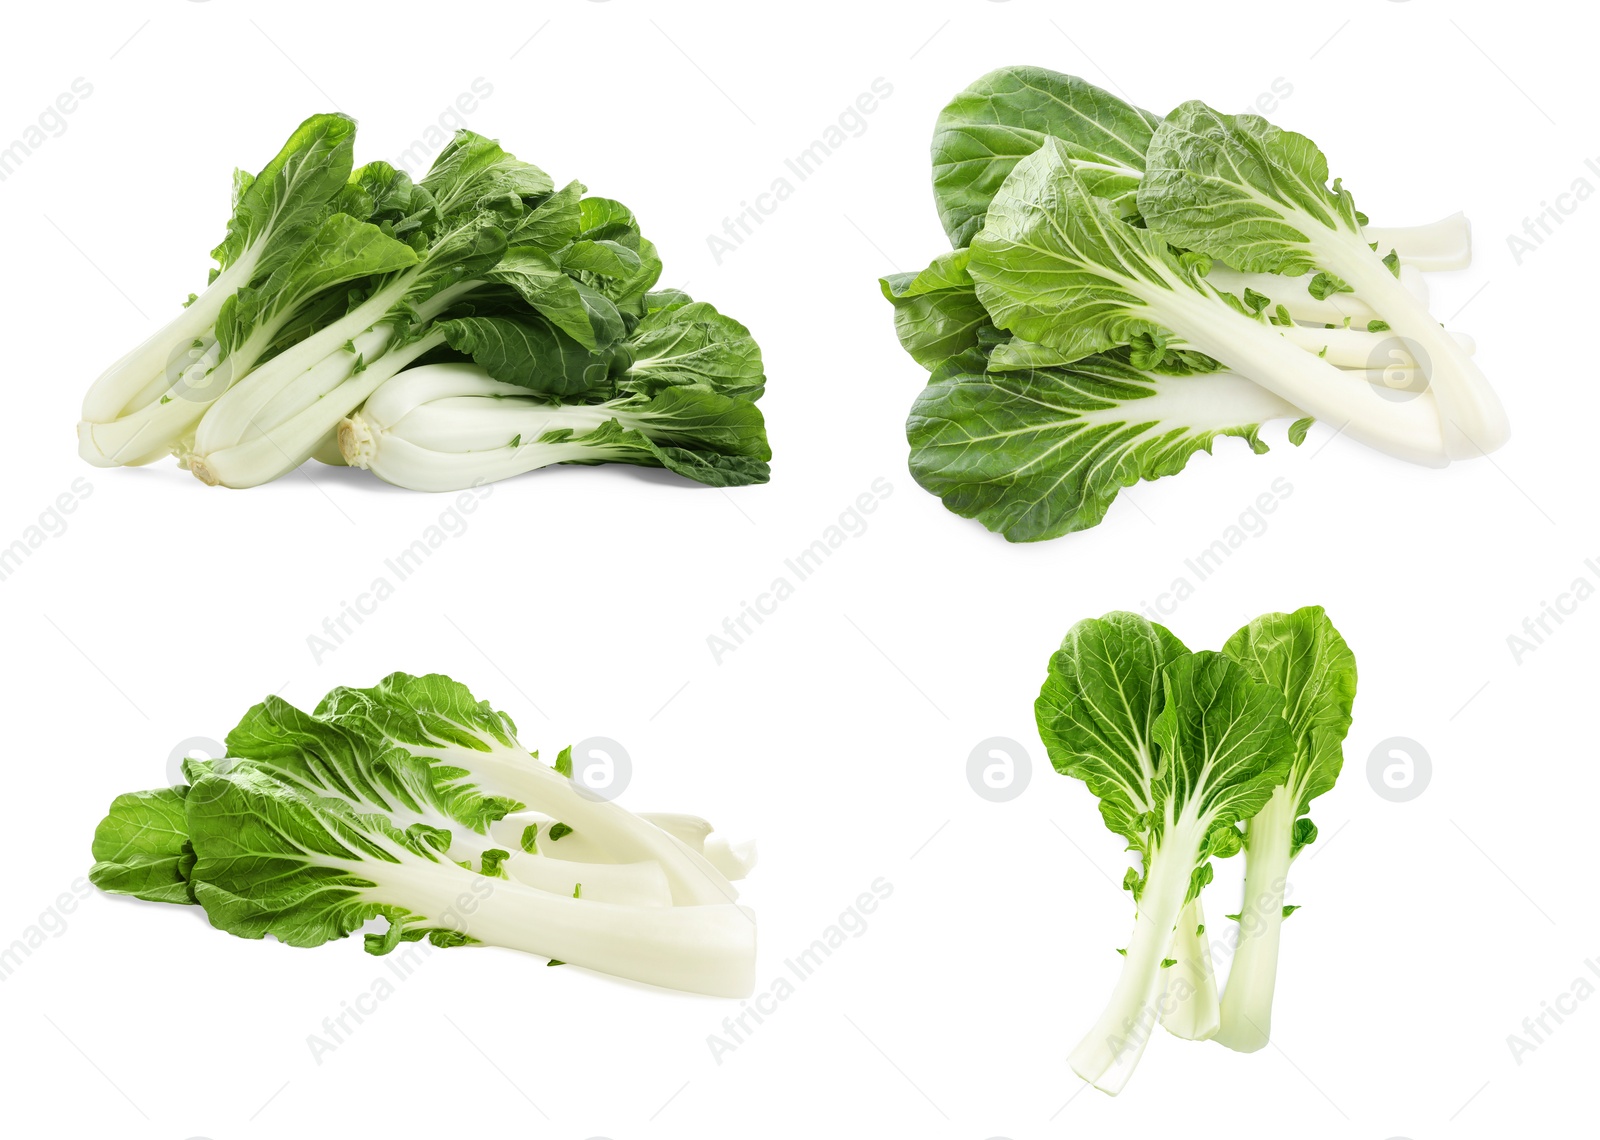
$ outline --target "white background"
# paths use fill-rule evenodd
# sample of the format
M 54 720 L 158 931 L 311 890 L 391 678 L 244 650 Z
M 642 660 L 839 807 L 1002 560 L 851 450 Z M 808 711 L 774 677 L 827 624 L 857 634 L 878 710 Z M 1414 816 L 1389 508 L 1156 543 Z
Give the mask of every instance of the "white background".
M 1597 379 L 1589 339 L 1599 205 L 1585 202 L 1519 266 L 1505 240 L 1599 158 L 1589 32 L 1558 8 L 1418 2 L 1288 6 L 994 3 L 692 5 L 616 3 L 410 5 L 177 3 L 26 8 L 10 18 L 0 82 L 0 144 L 17 137 L 80 76 L 94 91 L 4 182 L 7 421 L 0 545 L 23 537 L 63 492 L 78 506 L 0 587 L 8 652 L 3 947 L 43 921 L 52 931 L 0 985 L 0 1081 L 7 1116 L 73 1135 L 252 1137 L 371 1129 L 575 1137 L 911 1134 L 968 1138 L 1286 1130 L 1310 1137 L 1485 1137 L 1542 1132 L 1587 1109 L 1600 1031 L 1600 1000 L 1589 999 L 1518 1065 L 1505 1039 L 1600 961 L 1593 839 L 1596 600 L 1588 600 L 1519 664 L 1506 640 L 1600 556 L 1592 491 Z M 1316 139 L 1376 223 L 1412 224 L 1464 208 L 1476 226 L 1474 267 L 1432 280 L 1439 319 L 1472 333 L 1511 413 L 1516 437 L 1499 455 L 1439 472 L 1405 467 L 1317 429 L 1258 458 L 1232 440 L 1179 477 L 1129 491 L 1093 532 L 1016 547 L 947 512 L 907 476 L 902 421 L 923 374 L 897 347 L 876 277 L 921 266 L 945 245 L 929 195 L 928 135 L 940 105 L 989 68 L 1025 61 L 1083 75 L 1159 112 L 1191 96 L 1241 111 L 1279 79 L 1293 90 L 1271 117 Z M 71 431 L 85 385 L 200 286 L 225 220 L 231 167 L 259 168 L 305 114 L 337 107 L 360 118 L 357 160 L 398 157 L 480 76 L 494 88 L 468 120 L 522 157 L 632 205 L 665 258 L 665 278 L 748 322 L 768 360 L 773 483 L 724 493 L 624 469 L 560 469 L 499 485 L 417 574 L 319 662 L 306 641 L 452 504 L 321 466 L 250 493 L 208 489 L 171 465 L 101 472 L 77 461 Z M 87 871 L 92 828 L 116 792 L 166 783 L 166 757 L 184 737 L 218 736 L 269 691 L 308 706 L 335 683 L 368 684 L 394 669 L 448 672 L 514 715 L 530 748 L 604 734 L 626 743 L 636 766 L 628 807 L 701 812 L 763 852 L 743 898 L 760 912 L 763 986 L 881 876 L 894 890 L 866 926 L 719 1065 L 706 1044 L 738 1003 L 647 990 L 500 950 L 438 952 L 319 1066 L 306 1040 L 384 970 L 354 940 L 308 951 L 223 937 L 196 913 L 91 894 L 62 918 L 54 901 Z M 1296 865 L 1272 1048 L 1250 1056 L 1159 1035 L 1121 1098 L 1083 1090 L 1064 1060 L 1110 990 L 1131 918 L 1119 851 L 1086 789 L 1049 771 L 1030 712 L 1049 654 L 1077 618 L 1149 605 L 1278 478 L 1293 488 L 1259 532 L 1164 620 L 1192 647 L 1215 647 L 1254 613 L 1323 603 L 1357 652 L 1362 678 L 1342 783 L 1315 806 L 1323 841 Z M 893 490 L 825 566 L 719 664 L 706 640 L 880 478 Z M 738 250 L 715 259 L 706 242 L 881 76 L 894 93 Z M 1032 754 L 1033 782 L 1011 803 L 987 803 L 966 782 L 968 752 L 998 734 Z M 1389 803 L 1367 782 L 1368 753 L 1391 736 L 1413 738 L 1432 756 L 1432 782 L 1411 802 Z M 1215 927 L 1237 898 L 1237 860 L 1206 896 Z

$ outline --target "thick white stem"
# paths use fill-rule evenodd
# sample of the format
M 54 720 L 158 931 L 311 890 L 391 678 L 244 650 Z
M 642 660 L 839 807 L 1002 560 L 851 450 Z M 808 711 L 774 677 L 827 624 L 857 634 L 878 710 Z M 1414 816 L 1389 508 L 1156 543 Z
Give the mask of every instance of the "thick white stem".
M 1396 369 L 1415 369 L 1416 363 L 1406 341 L 1391 332 L 1373 332 L 1352 328 L 1323 328 L 1296 325 L 1275 327 L 1291 342 L 1341 369 L 1385 370 Z M 1447 333 L 1469 355 L 1475 353 L 1476 345 L 1472 338 L 1463 334 Z
M 1382 254 L 1392 249 L 1403 263 L 1424 271 L 1456 270 L 1468 267 L 1471 260 L 1471 226 L 1464 213 L 1458 212 L 1435 222 L 1419 226 L 1390 228 L 1368 226 L 1363 229 L 1363 239 L 1370 244 L 1376 244 L 1378 253 Z
M 340 448 L 348 464 L 366 468 L 387 482 L 413 490 L 435 492 L 465 489 L 562 462 L 611 458 L 612 452 L 584 442 L 538 442 L 545 433 L 564 428 L 581 437 L 616 417 L 626 422 L 626 412 L 604 405 L 556 405 L 530 395 L 527 390 L 493 380 L 476 364 L 447 363 L 406 370 L 379 387 L 360 409 L 339 425 Z
M 480 777 L 486 791 L 493 788 L 551 816 L 615 851 L 619 861 L 658 861 L 667 875 L 674 903 L 681 905 L 723 904 L 738 896 L 736 890 L 705 859 L 662 830 L 639 819 L 614 802 L 582 794 L 571 780 L 520 752 L 498 748 L 473 760 L 474 775 Z
M 348 347 L 342 347 L 296 377 L 264 404 L 241 435 L 239 442 L 244 443 L 270 433 L 350 379 L 354 365 L 358 360 L 364 367 L 382 357 L 398 330 L 387 324 L 366 331 L 351 339 Z
M 536 396 L 528 389 L 493 380 L 480 365 L 455 362 L 427 365 L 406 370 L 383 385 L 363 406 L 361 416 L 375 433 L 396 434 L 425 449 L 448 452 L 486 451 L 506 447 L 514 437 L 532 443 L 547 431 L 564 428 L 579 434 L 592 431 L 619 414 L 605 405 L 557 404 Z
M 218 342 L 211 338 L 204 348 L 193 350 L 194 357 L 173 380 L 165 371 L 140 396 L 150 398 L 110 422 L 97 424 L 79 423 L 80 454 L 87 458 L 90 449 L 99 457 L 90 459 L 98 465 L 140 465 L 179 451 L 180 441 L 192 434 L 209 408 L 228 390 L 234 378 L 247 372 L 272 340 L 279 324 L 263 327 L 224 359 Z
M 340 445 L 349 465 L 364 467 L 388 483 L 414 491 L 441 492 L 465 490 L 559 463 L 584 460 L 597 461 L 610 457 L 607 452 L 580 443 L 566 442 L 550 443 L 524 442 L 515 447 L 505 445 L 494 451 L 447 453 L 421 447 L 400 436 L 373 434 L 359 414 L 354 414 L 340 424 Z
M 81 421 L 77 424 L 79 456 L 93 465 L 103 467 L 144 465 L 170 454 L 175 443 L 189 433 L 200 420 L 211 401 L 207 398 L 193 399 L 180 395 L 162 403 L 159 399 L 111 421 L 100 423 Z
M 508 853 L 501 865 L 508 876 L 518 882 L 563 896 L 572 896 L 580 886 L 583 898 L 629 905 L 671 906 L 671 892 L 664 873 L 656 862 L 582 862 L 559 858 L 546 851 L 527 852 L 521 848 L 521 830 L 509 828 L 499 832 L 492 826 L 490 835 L 481 835 L 458 827 L 448 820 L 423 820 L 431 826 L 443 826 L 453 835 L 445 857 L 456 863 L 465 862 L 475 870 L 482 870 L 484 855 L 494 848 Z M 391 816 L 400 820 L 401 812 L 390 812 Z
M 411 272 L 375 294 L 344 317 L 289 348 L 236 382 L 211 408 L 196 431 L 196 451 L 202 456 L 239 444 L 268 403 L 299 376 L 339 350 L 348 341 L 372 327 L 402 298 L 413 277 Z
M 1205 278 L 1214 288 L 1243 299 L 1247 289 L 1271 298 L 1272 306 L 1282 304 L 1293 320 L 1315 327 L 1331 326 L 1365 330 L 1367 323 L 1379 317 L 1378 311 L 1369 301 L 1354 293 L 1337 292 L 1318 299 L 1308 291 L 1316 276 L 1310 273 L 1295 277 L 1262 272 L 1245 273 L 1224 265 L 1215 265 Z M 1401 264 L 1400 284 L 1425 308 L 1429 300 L 1429 288 L 1423 274 L 1413 266 Z
M 725 904 L 737 896 L 737 891 L 707 860 L 661 829 L 640 819 L 614 802 L 586 794 L 568 778 L 529 755 L 522 747 L 492 746 L 488 752 L 473 752 L 466 758 L 458 752 L 397 742 L 412 752 L 469 767 L 472 779 L 486 795 L 501 795 L 587 835 L 620 862 L 657 861 L 666 873 L 675 905 Z M 559 840 L 549 846 L 548 853 L 562 857 Z
M 225 301 L 242 285 L 248 282 L 259 255 L 258 248 L 253 248 L 225 270 L 192 302 L 166 324 L 108 368 L 91 386 L 85 396 L 82 408 L 82 420 L 89 424 L 107 423 L 140 406 L 136 401 L 148 391 L 152 382 L 161 377 L 174 357 L 194 341 L 208 337 Z
M 663 829 L 691 850 L 701 855 L 731 882 L 745 879 L 757 863 L 757 847 L 753 840 L 736 843 L 713 833 L 712 825 L 702 818 L 679 813 L 639 813 L 641 818 Z
M 448 864 L 427 865 L 413 858 L 403 862 L 318 860 L 374 883 L 373 900 L 406 907 L 433 925 L 455 930 L 489 944 L 515 949 L 648 984 L 723 997 L 746 997 L 754 988 L 756 926 L 753 911 L 729 904 L 695 907 L 635 907 L 547 893 L 518 882 L 475 875 Z
M 1362 443 L 1411 462 L 1436 467 L 1448 464 L 1438 415 L 1427 392 L 1402 400 L 1387 399 L 1367 384 L 1352 383 L 1338 368 L 1294 345 L 1276 329 L 1226 308 L 1220 301 L 1202 296 L 1178 283 L 1170 291 L 1153 286 L 1142 291 L 1149 304 L 1151 319 L 1171 329 L 1190 344 L 1314 417 Z
M 1265 808 L 1247 823 L 1245 897 L 1240 916 L 1239 941 L 1221 1004 L 1221 1025 L 1214 1039 L 1229 1048 L 1250 1053 L 1265 1046 L 1269 1041 L 1282 919 L 1298 793 L 1279 785 Z
M 670 906 L 672 902 L 670 887 L 660 865 L 655 862 L 619 863 L 587 863 L 573 862 L 541 854 L 513 851 L 503 865 L 510 878 L 527 885 L 563 897 L 572 896 L 581 889 L 581 897 L 587 900 L 637 906 Z
M 1352 327 L 1364 328 L 1367 322 L 1376 318 L 1376 311 L 1363 300 L 1348 293 L 1336 293 L 1322 299 L 1315 298 L 1308 291 L 1312 276 L 1290 277 L 1267 273 L 1245 273 L 1223 265 L 1215 265 L 1205 279 L 1216 289 L 1243 298 L 1246 289 L 1265 295 L 1275 304 L 1282 303 L 1294 320 L 1319 325 L 1342 325 L 1348 320 Z
M 342 352 L 335 352 L 294 378 L 272 397 L 255 417 L 242 438 L 241 443 L 270 433 L 331 393 L 350 376 L 349 362 L 359 358 L 365 365 L 380 358 L 399 331 L 393 324 L 379 324 L 352 337 Z M 462 296 L 483 285 L 481 281 L 474 280 L 451 286 L 416 306 L 414 317 L 414 326 L 423 327 Z M 330 431 L 333 447 L 337 449 L 336 428 Z M 436 337 L 429 345 L 441 343 Z
M 1169 970 L 1168 1004 L 1162 1010 L 1162 1026 L 1175 1036 L 1189 1040 L 1206 1040 L 1216 1033 L 1220 1024 L 1219 996 L 1208 941 L 1204 932 L 1205 922 L 1199 896 L 1188 902 L 1179 918 L 1170 956 L 1177 961 Z
M 253 487 L 280 477 L 303 463 L 329 432 L 337 429 L 341 419 L 355 410 L 379 385 L 419 357 L 444 342 L 441 334 L 432 334 L 414 343 L 385 353 L 364 371 L 339 384 L 328 394 L 272 430 L 227 448 L 193 456 L 190 470 L 205 483 L 236 488 Z M 349 357 L 345 368 L 352 368 L 355 358 Z
M 637 817 L 660 828 L 695 853 L 701 855 L 731 882 L 745 879 L 757 863 L 758 853 L 754 840 L 735 843 L 715 833 L 711 823 L 700 817 L 679 813 L 660 813 L 640 812 Z M 558 854 L 562 861 L 582 865 L 615 863 L 616 859 L 613 853 L 584 833 L 574 831 L 566 835 L 553 846 L 547 844 L 540 849 Z M 517 847 L 526 827 L 531 824 L 543 826 L 556 821 L 542 813 L 520 812 L 507 816 L 491 825 L 491 837 L 502 846 Z
M 1139 902 L 1135 927 L 1124 956 L 1123 969 L 1109 1001 L 1097 1021 L 1068 1057 L 1070 1065 L 1080 1077 L 1113 1096 L 1121 1090 L 1134 1070 L 1166 1004 L 1170 971 L 1161 965 L 1168 958 L 1193 871 L 1197 863 L 1205 829 L 1192 820 L 1167 827 L 1162 846 L 1154 852 Z
M 1446 451 L 1450 458 L 1471 458 L 1497 450 L 1509 437 L 1509 425 L 1502 404 L 1471 356 L 1462 349 L 1355 234 L 1327 231 L 1311 242 L 1319 261 L 1353 287 L 1357 295 L 1368 301 L 1391 327 L 1393 333 L 1412 342 L 1410 350 L 1429 379 L 1429 390 L 1436 400 Z
M 327 433 L 317 444 L 311 454 L 311 458 L 322 464 L 333 466 L 345 466 L 346 462 L 340 449 L 336 429 Z

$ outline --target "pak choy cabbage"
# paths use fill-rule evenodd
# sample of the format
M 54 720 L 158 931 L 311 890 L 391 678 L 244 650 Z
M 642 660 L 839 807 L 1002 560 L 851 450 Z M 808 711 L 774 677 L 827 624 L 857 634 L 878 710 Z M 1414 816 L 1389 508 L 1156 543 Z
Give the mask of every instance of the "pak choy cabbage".
M 225 756 L 184 761 L 186 783 L 119 795 L 94 833 L 90 880 L 104 890 L 150 901 L 202 907 L 213 928 L 242 937 L 308 948 L 361 933 L 368 952 L 386 954 L 402 943 L 426 938 L 433 946 L 496 945 L 657 986 L 721 996 L 744 997 L 753 989 L 756 925 L 732 884 L 754 864 L 754 847 L 721 840 L 705 820 L 679 814 L 636 815 L 574 778 L 571 748 L 548 764 L 520 744 L 512 720 L 446 676 L 395 673 L 370 688 L 337 687 L 309 714 L 274 696 L 249 709 L 225 739 Z
M 1344 436 L 1405 460 L 1433 467 L 1494 451 L 1508 438 L 1506 415 L 1474 360 L 1472 340 L 1444 330 L 1428 312 L 1424 270 L 1462 269 L 1470 260 L 1470 230 L 1460 213 L 1417 228 L 1372 227 L 1313 142 L 1253 114 L 1228 115 L 1191 100 L 1161 118 L 1075 77 L 1033 67 L 1007 67 L 980 78 L 942 109 L 932 143 L 934 198 L 952 248 L 921 270 L 882 278 L 902 347 L 931 374 L 906 422 L 912 475 L 950 509 L 1016 541 L 1041 540 L 1096 526 L 1123 487 L 1177 473 L 1220 437 L 1235 436 L 1261 454 L 1263 424 L 1281 419 L 1297 446 L 1317 419 Z
M 1301 907 L 1285 904 L 1292 862 L 1317 836 L 1310 802 L 1332 789 L 1340 773 L 1358 679 L 1354 655 L 1321 606 L 1259 616 L 1232 635 L 1219 651 L 1191 651 L 1171 631 L 1137 614 L 1118 612 L 1076 623 L 1053 656 L 1035 705 L 1037 724 L 1054 769 L 1083 783 L 1098 800 L 1102 822 L 1134 856 L 1122 882 L 1135 904 L 1134 929 L 1122 947 L 1119 976 L 1099 1016 L 1068 1057 L 1077 1075 L 1113 1096 L 1125 1086 L 1159 1025 L 1180 1039 L 1209 1040 L 1246 1053 L 1269 1043 L 1284 921 Z M 1242 852 L 1245 858 L 1243 900 L 1226 924 L 1208 923 L 1200 899 L 1214 879 L 1213 860 Z M 1228 962 L 1226 985 L 1220 992 L 1213 966 Z
M 657 289 L 663 263 L 630 209 L 573 181 L 558 189 L 547 174 L 473 131 L 459 131 L 420 181 L 382 161 L 354 167 L 355 122 L 342 114 L 321 114 L 307 119 L 257 175 L 235 172 L 232 214 L 208 286 L 165 326 L 110 367 L 86 394 L 78 434 L 80 455 L 97 466 L 144 464 L 172 454 L 206 484 L 248 488 L 277 478 L 311 458 L 366 467 L 400 486 L 433 490 L 468 487 L 552 463 L 618 462 L 666 468 L 705 484 L 731 486 L 767 481 L 770 455 L 758 402 L 765 385 L 761 352 L 745 326 L 680 291 Z M 437 385 L 414 383 L 406 371 L 443 365 L 477 383 L 464 395 L 437 395 Z M 397 380 L 406 392 L 384 406 L 406 405 L 404 424 L 360 415 L 369 399 Z

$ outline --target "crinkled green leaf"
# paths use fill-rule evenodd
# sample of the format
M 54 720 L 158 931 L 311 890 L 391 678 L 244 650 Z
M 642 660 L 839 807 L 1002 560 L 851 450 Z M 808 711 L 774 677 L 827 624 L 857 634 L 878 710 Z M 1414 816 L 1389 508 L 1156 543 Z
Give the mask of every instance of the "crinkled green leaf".
M 1061 143 L 1049 139 L 1038 151 L 1017 163 L 991 204 L 983 229 L 972 239 L 970 269 L 979 299 L 997 327 L 1058 350 L 1073 360 L 1128 343 L 1142 333 L 1170 339 L 1172 334 L 1147 317 L 1148 306 L 1136 290 L 1167 290 L 1187 284 L 1195 270 L 1184 268 L 1161 240 L 1120 220 L 1105 201 L 1095 197 Z
M 1319 230 L 1343 229 L 1358 237 L 1361 231 L 1352 197 L 1335 181 L 1330 189 L 1327 159 L 1308 137 L 1279 129 L 1257 114 L 1223 115 L 1198 100 L 1179 105 L 1161 124 L 1148 146 L 1145 176 L 1137 190 L 1138 207 L 1151 231 L 1178 248 L 1204 252 L 1240 270 L 1299 275 L 1318 267 L 1310 241 Z
M 449 821 L 485 834 L 490 823 L 523 806 L 510 800 L 482 794 L 474 784 L 460 782 L 461 770 L 442 761 L 392 746 L 387 739 L 365 731 L 366 721 L 348 716 L 337 718 L 307 714 L 274 696 L 251 708 L 226 738 L 229 759 L 211 762 L 211 771 L 231 771 L 241 762 L 269 767 L 274 776 L 308 796 L 345 799 L 358 811 L 381 810 L 408 826 L 418 823 L 436 832 Z M 323 703 L 344 711 L 366 699 L 370 691 L 340 689 L 332 691 Z
M 524 301 L 553 325 L 585 348 L 592 349 L 621 335 L 622 324 L 613 307 L 609 317 L 604 310 L 610 303 L 603 298 L 596 299 L 592 292 L 586 297 L 584 288 L 559 265 L 554 257 L 540 248 L 529 245 L 510 248 L 495 266 L 483 274 L 486 280 L 513 288 Z M 601 328 L 597 329 L 591 311 L 599 312 Z
M 467 687 L 442 674 L 412 675 L 397 671 L 370 688 L 337 687 L 329 692 L 317 706 L 316 715 L 365 733 L 372 733 L 401 745 L 424 747 L 442 745 L 482 752 L 515 746 L 516 726 L 508 715 L 475 698 Z
M 195 849 L 194 890 L 213 926 L 241 937 L 261 938 L 269 934 L 288 945 L 306 947 L 345 937 L 376 917 L 388 919 L 391 936 L 368 939 L 368 950 L 384 953 L 402 939 L 416 939 L 434 929 L 434 920 L 383 901 L 384 892 L 373 876 L 383 877 L 385 865 L 398 869 L 413 861 L 435 865 L 442 859 L 430 843 L 398 829 L 383 814 L 358 814 L 340 800 L 307 798 L 265 769 L 243 766 L 226 775 L 205 775 L 193 786 L 187 819 Z
M 763 393 L 765 381 L 761 351 L 746 327 L 704 302 L 691 302 L 652 310 L 637 325 L 627 341 L 631 362 L 618 379 L 619 392 L 652 395 L 674 387 L 691 386 L 720 394 L 755 400 Z
M 534 246 L 550 254 L 556 253 L 575 239 L 581 228 L 580 200 L 586 187 L 574 180 L 528 212 L 511 235 L 513 244 Z
M 920 486 L 939 496 L 953 513 L 976 519 L 1013 542 L 1043 540 L 1097 525 L 1123 487 L 1180 472 L 1196 452 L 1209 452 L 1218 436 L 1239 436 L 1257 453 L 1267 450 L 1258 433 L 1265 420 L 1296 414 L 1284 401 L 1236 375 L 1157 376 L 1104 356 L 1095 356 L 1069 368 L 958 375 L 933 381 L 919 393 L 907 422 L 911 472 Z
M 935 198 L 943 225 L 954 247 L 966 246 L 981 227 L 990 202 L 1016 163 L 1039 149 L 1046 139 L 1058 140 L 1084 165 L 1094 193 L 1113 202 L 1119 213 L 1132 214 L 1135 190 L 1144 164 L 1144 154 L 1159 119 L 1078 78 L 1035 67 L 1014 66 L 988 73 L 954 98 L 939 115 L 932 144 Z
M 640 270 L 642 263 L 639 253 L 614 241 L 576 240 L 560 251 L 560 262 L 562 269 L 570 273 L 587 272 L 606 278 L 623 278 L 632 276 Z
M 352 170 L 355 121 L 342 114 L 315 114 L 300 124 L 273 159 L 255 177 L 235 173 L 234 205 L 224 240 L 211 254 L 224 269 L 260 243 L 255 274 L 269 273 L 281 258 L 291 256 L 322 221 L 329 201 L 345 186 Z
M 451 347 L 467 355 L 489 372 L 494 379 L 554 396 L 569 397 L 592 391 L 610 391 L 612 373 L 619 363 L 619 349 L 589 350 L 533 313 L 522 319 L 501 316 L 465 317 L 439 322 L 435 327 L 443 333 Z
M 538 198 L 553 192 L 553 182 L 542 170 L 507 153 L 496 141 L 466 130 L 459 130 L 436 159 L 421 184 L 435 198 L 441 217 L 476 208 L 485 200 L 502 195 L 511 195 L 521 199 Z
M 275 326 L 323 292 L 364 278 L 395 272 L 417 264 L 418 256 L 409 245 L 385 233 L 379 226 L 342 214 L 334 214 L 325 219 L 312 238 L 259 283 L 240 290 L 225 302 L 217 320 L 216 335 L 223 354 L 230 353 L 257 330 L 275 331 Z
M 1099 800 L 1105 826 L 1128 840 L 1131 847 L 1145 852 L 1159 769 L 1154 732 L 1163 704 L 1162 672 L 1189 652 L 1169 630 L 1132 613 L 1117 612 L 1075 623 L 1050 661 L 1048 673 L 1035 704 L 1036 721 L 1051 761 L 1058 772 L 1084 781 Z
M 975 286 L 967 269 L 971 251 L 964 249 L 941 255 L 921 272 L 893 274 L 880 279 L 883 295 L 895 306 L 895 330 L 902 346 L 918 363 L 931 370 L 945 360 L 979 344 L 979 331 L 990 325 L 989 315 L 977 298 Z
M 1161 750 L 1162 763 L 1154 784 L 1153 797 L 1174 818 L 1186 812 L 1213 825 L 1249 819 L 1266 804 L 1274 788 L 1286 779 L 1293 750 L 1288 729 L 1281 712 L 1281 698 L 1271 687 L 1254 680 L 1249 671 L 1222 653 L 1203 651 L 1173 660 L 1163 671 L 1164 704 L 1149 734 Z M 1159 812 L 1154 825 L 1158 834 L 1166 827 Z
M 762 413 L 753 400 L 727 396 L 717 392 L 687 385 L 666 388 L 649 398 L 619 404 L 618 413 L 626 415 L 626 426 L 641 431 L 662 448 L 675 450 L 666 466 L 682 461 L 677 452 L 708 453 L 766 461 L 771 459 Z
M 1342 742 L 1350 727 L 1358 673 L 1353 655 L 1321 606 L 1309 606 L 1290 613 L 1270 613 L 1257 617 L 1227 640 L 1222 652 L 1246 668 L 1254 679 L 1272 687 L 1293 740 L 1293 765 L 1286 782 L 1297 803 L 1296 815 L 1308 812 L 1310 801 L 1333 787 L 1342 765 Z
M 90 881 L 101 889 L 153 901 L 186 904 L 195 902 L 190 879 L 195 858 L 185 818 L 186 786 L 125 794 L 115 798 L 107 815 L 96 828 L 92 848 L 95 862 L 89 873 Z

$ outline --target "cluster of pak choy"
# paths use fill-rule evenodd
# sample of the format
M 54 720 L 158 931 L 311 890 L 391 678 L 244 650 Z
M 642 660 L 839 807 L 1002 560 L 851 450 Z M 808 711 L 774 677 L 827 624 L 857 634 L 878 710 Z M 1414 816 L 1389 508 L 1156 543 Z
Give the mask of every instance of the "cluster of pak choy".
M 734 885 L 754 863 L 754 846 L 728 843 L 704 819 L 680 814 L 635 815 L 574 775 L 570 748 L 548 765 L 519 743 L 513 721 L 446 676 L 395 673 L 369 689 L 336 688 L 309 714 L 274 696 L 251 708 L 227 736 L 225 757 L 184 761 L 185 784 L 119 795 L 94 833 L 91 881 L 104 890 L 159 902 L 200 906 L 217 930 L 307 948 L 363 931 L 367 951 L 378 955 L 423 937 L 436 947 L 491 944 L 661 987 L 735 998 L 753 992 L 756 916 L 738 903 Z
M 250 488 L 294 470 L 309 458 L 364 467 L 393 484 L 420 490 L 457 490 L 556 463 L 616 462 L 661 467 L 713 486 L 766 482 L 770 455 L 758 401 L 765 384 L 760 350 L 744 326 L 678 290 L 656 290 L 663 264 L 628 208 L 572 182 L 557 190 L 548 174 L 471 131 L 459 131 L 419 182 L 383 161 L 353 168 L 355 121 L 336 113 L 308 118 L 259 174 L 235 173 L 233 210 L 210 283 L 173 320 L 105 371 L 85 396 L 78 432 L 80 455 L 97 466 L 144 464 L 172 454 L 206 484 Z
M 941 111 L 932 143 L 934 196 L 952 248 L 922 270 L 881 279 L 905 351 L 931 373 L 906 422 L 912 475 L 951 510 L 1017 542 L 1047 539 L 1098 525 L 1122 488 L 1179 472 L 1219 437 L 1237 436 L 1261 454 L 1265 422 L 1288 420 L 1288 440 L 1299 445 L 1315 420 L 1345 437 L 1414 463 L 1436 466 L 1494 451 L 1508 438 L 1506 415 L 1475 361 L 1471 338 L 1447 332 L 1429 312 L 1424 271 L 1465 268 L 1470 259 L 1470 230 L 1460 213 L 1417 228 L 1372 227 L 1312 141 L 1253 114 L 1226 115 L 1194 100 L 1159 118 L 1075 77 L 1033 67 L 1008 67 L 980 78 Z

